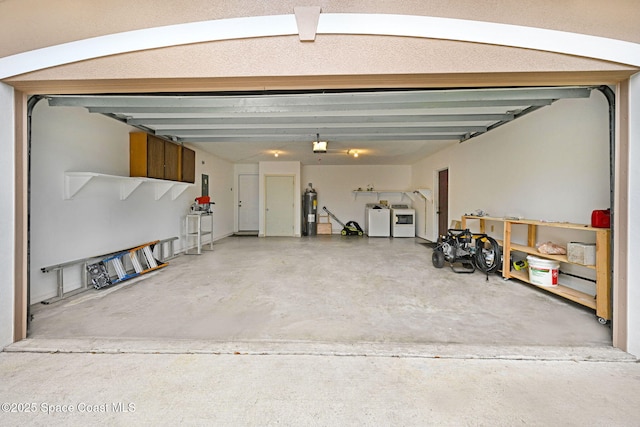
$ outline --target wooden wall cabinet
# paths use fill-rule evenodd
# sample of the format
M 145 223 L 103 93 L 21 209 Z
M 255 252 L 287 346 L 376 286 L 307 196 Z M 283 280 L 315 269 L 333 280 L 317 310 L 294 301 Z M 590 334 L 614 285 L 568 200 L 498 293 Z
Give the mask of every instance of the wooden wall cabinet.
M 167 180 L 188 182 L 192 183 L 195 182 L 195 152 L 187 148 L 159 138 L 144 132 L 132 132 L 130 135 L 130 177 L 144 177 Z
M 186 147 L 182 146 L 181 149 L 181 181 L 185 182 L 194 183 L 195 181 L 195 151 L 192 150 Z

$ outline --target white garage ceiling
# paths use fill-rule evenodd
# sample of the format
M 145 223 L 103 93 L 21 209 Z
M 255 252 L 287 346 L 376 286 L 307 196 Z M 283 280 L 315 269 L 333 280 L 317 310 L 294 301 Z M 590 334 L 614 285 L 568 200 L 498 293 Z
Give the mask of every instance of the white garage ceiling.
M 336 92 L 199 94 L 46 96 L 51 106 L 83 107 L 94 113 L 103 114 L 161 137 L 180 143 L 185 142 L 234 163 L 250 163 L 275 160 L 274 155 L 278 151 L 278 161 L 294 160 L 306 164 L 342 165 L 357 164 L 411 164 L 449 145 L 466 141 L 560 99 L 589 97 L 591 88 L 583 87 L 524 88 L 378 91 L 346 91 Z M 318 139 L 329 142 L 327 153 L 313 153 L 312 143 Z M 351 155 L 357 151 L 359 156 L 355 158 Z

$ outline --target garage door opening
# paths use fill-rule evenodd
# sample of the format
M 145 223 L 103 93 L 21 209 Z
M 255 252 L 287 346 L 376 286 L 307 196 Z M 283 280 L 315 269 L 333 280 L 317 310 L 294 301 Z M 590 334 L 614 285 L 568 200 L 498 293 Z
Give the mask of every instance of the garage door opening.
M 450 220 L 482 210 L 494 216 L 584 223 L 592 210 L 610 206 L 608 105 L 605 98 L 590 88 L 561 88 L 580 97 L 553 98 L 546 108 L 532 108 L 532 96 L 549 88 L 521 89 L 529 102 L 513 107 L 513 99 L 495 99 L 495 93 L 514 95 L 518 90 L 506 89 L 430 91 L 375 91 L 372 96 L 384 96 L 391 108 L 380 108 L 376 101 L 363 100 L 371 93 L 361 91 L 330 93 L 331 102 L 321 103 L 321 94 L 304 94 L 307 103 L 282 106 L 253 93 L 243 100 L 243 117 L 231 117 L 240 95 L 215 96 L 222 104 L 202 106 L 203 96 L 163 95 L 154 100 L 179 104 L 152 105 L 153 96 L 49 96 L 34 109 L 32 126 L 31 303 L 38 304 L 31 330 L 34 337 L 87 338 L 86 324 L 100 323 L 100 312 L 113 321 L 101 325 L 95 336 L 113 338 L 195 339 L 212 324 L 220 334 L 199 337 L 221 341 L 279 339 L 355 341 L 429 343 L 466 343 L 462 330 L 473 331 L 469 324 L 482 325 L 477 316 L 485 314 L 486 331 L 484 344 L 545 345 L 560 345 L 570 334 L 565 316 L 569 311 L 587 325 L 577 341 L 566 341 L 567 345 L 611 345 L 610 329 L 598 324 L 591 310 L 517 281 L 492 277 L 487 284 L 478 275 L 464 278 L 449 271 L 431 271 L 429 242 L 437 240 L 438 230 L 432 225 L 417 231 L 415 239 L 348 239 L 336 236 L 289 240 L 232 237 L 237 206 L 235 196 L 237 176 L 250 165 L 270 164 L 299 163 L 299 182 L 313 182 L 320 196 L 337 207 L 339 216 L 364 221 L 364 206 L 383 197 L 415 206 L 423 224 L 434 224 L 436 205 L 416 191 L 435 188 L 434 171 L 450 167 Z M 214 251 L 196 259 L 181 255 L 155 276 L 95 298 L 96 290 L 46 306 L 38 303 L 56 296 L 55 276 L 42 273 L 39 268 L 177 235 L 176 251 L 182 250 L 182 219 L 200 188 L 198 182 L 178 194 L 171 189 L 161 195 L 155 184 L 143 183 L 122 198 L 123 183 L 113 177 L 128 177 L 128 134 L 142 128 L 172 142 L 185 145 L 196 151 L 196 177 L 209 174 L 214 210 Z M 65 173 L 88 172 L 98 173 L 72 197 L 65 198 Z M 501 298 L 515 291 L 520 302 L 540 301 L 540 317 L 525 310 L 502 311 L 491 304 L 518 307 Z M 150 301 L 172 296 L 154 307 L 167 315 L 167 335 L 153 335 L 161 329 L 148 312 Z M 312 117 L 318 117 L 317 105 L 333 106 L 304 138 L 296 133 Z M 317 132 L 328 137 L 330 151 L 321 155 L 312 152 L 310 144 Z M 585 240 L 584 234 L 544 232 L 539 239 Z M 503 240 L 503 224 L 492 224 L 485 231 Z M 429 329 L 432 335 L 424 334 L 437 312 L 449 315 Z M 581 266 L 569 266 L 566 279 L 583 275 Z M 336 107 L 335 97 L 349 94 L 348 107 Z M 123 296 L 113 307 L 129 307 L 109 312 L 105 303 Z M 598 272 L 586 268 L 587 288 Z M 126 320 L 125 325 L 108 330 L 118 316 Z M 517 231 L 513 238 L 526 244 L 526 232 Z M 363 154 L 356 159 L 346 153 L 355 147 Z M 356 191 L 369 185 L 374 187 L 369 195 Z M 430 109 L 430 115 L 415 111 L 418 105 Z M 193 297 L 176 304 L 176 294 Z M 476 100 L 455 98 L 473 92 Z M 430 101 L 410 99 L 429 93 Z M 321 311 L 305 318 L 311 306 Z M 276 94 L 271 97 L 280 102 L 288 95 Z M 544 331 L 539 342 L 532 330 Z M 61 319 L 56 332 L 53 319 Z M 401 329 L 413 323 L 422 327 Z M 268 332 L 260 326 L 275 325 Z M 348 333 L 350 324 L 360 327 Z

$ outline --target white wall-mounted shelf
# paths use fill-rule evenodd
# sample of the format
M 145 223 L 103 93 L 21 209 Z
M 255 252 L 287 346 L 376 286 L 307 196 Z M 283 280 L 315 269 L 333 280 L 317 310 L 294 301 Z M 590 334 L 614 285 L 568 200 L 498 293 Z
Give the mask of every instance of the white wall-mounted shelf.
M 428 201 L 433 201 L 433 194 L 431 189 L 417 189 L 416 191 L 423 197 Z
M 376 195 L 378 201 L 381 194 L 400 194 L 404 197 L 405 196 L 409 197 L 412 200 L 414 200 L 413 192 L 405 190 L 381 190 L 363 191 L 353 190 L 354 198 L 357 198 L 357 196 L 363 194 L 372 195 Z
M 112 175 L 90 172 L 64 172 L 64 200 L 70 200 L 92 180 L 99 179 L 110 181 L 120 186 L 120 200 L 125 200 L 141 185 L 145 183 L 151 184 L 155 186 L 155 200 L 160 200 L 166 193 L 171 192 L 171 200 L 175 200 L 190 186 L 196 185 L 195 184 L 142 177 L 132 177 Z

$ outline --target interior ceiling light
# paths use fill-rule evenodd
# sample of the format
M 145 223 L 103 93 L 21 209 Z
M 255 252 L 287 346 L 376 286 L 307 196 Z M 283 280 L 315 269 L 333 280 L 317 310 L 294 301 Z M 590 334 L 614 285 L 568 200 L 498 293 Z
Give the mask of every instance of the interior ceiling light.
M 359 155 L 358 150 L 353 150 L 351 149 L 347 150 L 347 152 L 348 155 L 353 155 L 353 157 L 357 158 Z
M 319 138 L 319 134 L 317 134 L 317 139 L 313 143 L 313 152 L 316 153 L 326 153 L 327 151 L 327 141 L 320 141 Z
M 274 156 L 274 157 L 278 158 L 276 157 L 279 157 L 279 151 L 275 151 Z

